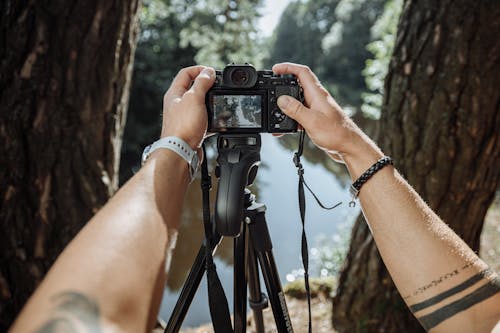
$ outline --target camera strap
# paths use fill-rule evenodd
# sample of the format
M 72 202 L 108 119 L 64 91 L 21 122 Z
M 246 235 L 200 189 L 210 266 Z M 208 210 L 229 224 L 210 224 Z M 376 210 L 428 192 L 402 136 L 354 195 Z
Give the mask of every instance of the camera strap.
M 216 241 L 213 226 L 210 219 L 211 217 L 209 199 L 210 195 L 209 193 L 212 187 L 211 178 L 208 172 L 205 144 L 203 144 L 203 158 L 201 171 L 202 177 L 201 182 L 203 206 L 203 221 L 205 233 L 205 247 L 206 251 L 205 258 L 205 264 L 207 277 L 208 295 L 210 313 L 215 333 L 225 333 L 234 332 L 232 327 L 227 299 L 223 288 L 217 273 L 215 264 L 213 258 L 213 251 L 216 245 Z
M 300 215 L 302 224 L 302 230 L 301 253 L 304 270 L 304 279 L 306 294 L 308 305 L 308 313 L 309 317 L 308 328 L 308 332 L 311 333 L 312 331 L 311 299 L 311 294 L 309 280 L 309 268 L 308 245 L 305 229 L 305 220 L 306 204 L 304 190 L 304 185 L 322 209 L 331 210 L 342 204 L 340 202 L 330 207 L 323 205 L 319 199 L 307 184 L 304 178 L 304 169 L 300 159 L 303 153 L 303 149 L 305 136 L 305 131 L 301 131 L 299 138 L 299 143 L 298 150 L 294 155 L 293 161 L 297 169 L 299 178 L 298 185 L 298 195 Z

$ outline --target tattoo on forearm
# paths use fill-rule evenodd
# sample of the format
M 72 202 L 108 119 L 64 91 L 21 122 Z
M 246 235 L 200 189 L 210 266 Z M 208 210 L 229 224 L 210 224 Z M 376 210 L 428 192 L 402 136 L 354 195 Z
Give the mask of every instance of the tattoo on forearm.
M 487 299 L 500 292 L 500 277 L 495 277 L 485 284 L 459 299 L 441 307 L 431 313 L 418 317 L 417 318 L 427 331 L 436 326 L 445 320 Z M 427 300 L 410 306 L 410 310 L 415 313 L 416 312 L 437 304 L 442 301 L 465 290 L 470 287 L 480 283 L 482 281 L 488 276 L 495 273 L 489 270 L 485 270 L 454 287 Z
M 404 297 L 402 298 L 407 301 L 414 296 L 416 296 L 425 292 L 431 288 L 436 286 L 450 278 L 460 274 L 461 272 L 462 271 L 467 269 L 475 264 L 475 263 L 481 259 L 477 258 L 476 259 L 466 264 L 462 267 L 454 270 L 445 274 L 425 285 L 419 288 L 411 294 Z
M 98 305 L 95 301 L 83 294 L 78 292 L 69 291 L 57 294 L 53 297 L 54 302 L 56 302 L 55 313 L 50 320 L 39 329 L 36 333 L 55 333 L 62 332 L 75 333 L 79 332 L 92 333 L 100 333 L 101 331 L 99 319 L 100 317 L 100 313 Z
M 444 281 L 450 278 L 459 274 L 459 271 L 460 270 L 456 269 L 451 272 L 445 274 L 425 285 L 417 289 L 412 295 L 405 298 L 406 299 L 410 298 L 411 296 L 415 296 L 419 294 L 423 293 L 429 289 L 438 285 Z

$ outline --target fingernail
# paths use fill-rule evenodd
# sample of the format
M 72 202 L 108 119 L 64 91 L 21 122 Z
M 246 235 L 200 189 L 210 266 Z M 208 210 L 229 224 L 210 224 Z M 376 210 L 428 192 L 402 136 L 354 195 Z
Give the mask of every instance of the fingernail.
M 214 70 L 212 68 L 208 67 L 207 67 L 205 68 L 204 68 L 200 74 L 202 75 L 206 75 L 206 76 L 210 77 L 214 76 Z
M 278 106 L 283 109 L 286 108 L 290 101 L 290 98 L 288 97 L 289 96 L 283 95 L 279 97 L 277 101 Z

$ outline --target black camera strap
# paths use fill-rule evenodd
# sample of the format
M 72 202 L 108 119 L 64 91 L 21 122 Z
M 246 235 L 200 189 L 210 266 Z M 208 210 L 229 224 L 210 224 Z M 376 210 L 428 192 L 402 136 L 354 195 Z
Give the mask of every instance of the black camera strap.
M 211 178 L 208 172 L 208 168 L 205 145 L 203 143 L 203 158 L 201 171 L 202 177 L 201 182 L 203 206 L 203 221 L 205 233 L 206 266 L 209 306 L 212 321 L 215 332 L 224 333 L 234 332 L 232 327 L 227 299 L 223 288 L 217 273 L 215 264 L 213 258 L 213 251 L 216 245 L 216 241 L 212 224 L 210 220 L 211 217 L 209 199 L 210 195 L 209 193 L 212 187 Z
M 294 155 L 293 161 L 297 169 L 299 178 L 298 185 L 298 193 L 299 207 L 302 225 L 302 230 L 301 253 L 304 270 L 304 280 L 308 306 L 309 323 L 308 324 L 308 332 L 311 333 L 312 329 L 311 300 L 311 296 L 309 280 L 309 268 L 308 245 L 305 229 L 305 220 L 306 204 L 304 190 L 304 186 L 307 188 L 321 208 L 328 210 L 334 209 L 342 204 L 340 202 L 330 207 L 328 207 L 322 204 L 317 196 L 313 192 L 304 179 L 304 169 L 301 163 L 300 159 L 303 153 L 303 149 L 305 136 L 305 131 L 301 131 L 299 138 L 299 143 L 298 150 Z

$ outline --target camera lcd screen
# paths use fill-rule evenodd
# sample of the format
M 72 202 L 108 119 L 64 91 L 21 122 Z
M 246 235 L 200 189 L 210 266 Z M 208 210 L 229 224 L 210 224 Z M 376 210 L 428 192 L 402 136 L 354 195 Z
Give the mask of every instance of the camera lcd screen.
M 214 95 L 213 98 L 212 110 L 213 110 L 212 128 L 216 129 L 235 128 L 262 128 L 262 95 Z

